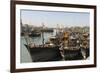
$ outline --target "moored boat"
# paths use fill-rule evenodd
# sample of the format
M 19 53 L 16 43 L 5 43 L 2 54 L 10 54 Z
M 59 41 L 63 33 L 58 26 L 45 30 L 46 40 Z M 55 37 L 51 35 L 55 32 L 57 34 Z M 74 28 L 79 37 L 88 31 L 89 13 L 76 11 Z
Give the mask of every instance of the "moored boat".
M 35 62 L 43 62 L 47 61 L 45 62 L 50 61 L 58 61 L 62 59 L 59 48 L 58 46 L 47 47 L 39 46 L 30 47 L 29 45 L 25 45 L 28 50 L 29 51 L 32 58 L 32 61 Z
M 34 32 L 29 34 L 30 37 L 34 37 L 41 36 L 41 33 L 37 32 Z
M 82 56 L 80 48 L 78 49 L 79 48 L 69 47 L 69 49 L 64 49 L 65 60 L 78 60 L 83 59 L 83 56 Z

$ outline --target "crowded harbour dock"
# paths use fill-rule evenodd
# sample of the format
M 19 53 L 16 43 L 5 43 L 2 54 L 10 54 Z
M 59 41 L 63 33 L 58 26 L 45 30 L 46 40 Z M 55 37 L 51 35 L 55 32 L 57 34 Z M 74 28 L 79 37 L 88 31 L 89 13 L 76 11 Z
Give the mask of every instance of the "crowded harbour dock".
M 32 62 L 40 62 L 57 61 L 61 61 L 82 60 L 87 60 L 85 59 L 89 58 L 89 49 L 90 51 L 89 42 L 89 27 L 87 26 L 79 27 L 81 26 L 67 27 L 66 25 L 66 27 L 59 25 L 61 24 L 56 24 L 56 27 L 54 28 L 46 27 L 44 23 L 41 23 L 41 26 L 38 26 L 38 27 L 27 24 L 24 24 L 24 26 L 21 22 L 21 48 L 23 48 L 23 47 L 27 49 L 31 59 L 32 59 Z

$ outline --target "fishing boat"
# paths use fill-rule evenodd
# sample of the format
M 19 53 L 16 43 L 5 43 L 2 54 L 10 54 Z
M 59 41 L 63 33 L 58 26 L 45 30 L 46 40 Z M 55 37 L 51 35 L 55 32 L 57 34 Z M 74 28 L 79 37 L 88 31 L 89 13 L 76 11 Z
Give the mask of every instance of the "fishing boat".
M 41 36 L 41 32 L 37 31 L 33 31 L 28 34 L 30 37 L 36 37 Z
M 75 60 L 86 59 L 89 55 L 89 41 L 87 39 L 88 35 L 86 36 L 87 35 L 83 36 L 85 35 L 82 36 L 85 37 L 84 39 L 80 38 L 78 34 L 79 33 L 75 33 L 70 35 L 69 36 L 67 42 L 68 43 L 64 42 L 66 43 L 63 43 L 67 45 L 64 45 L 64 50 L 65 60 Z
M 68 49 L 64 48 L 65 61 L 66 60 L 78 60 L 83 59 L 83 57 L 81 53 L 81 49 L 76 47 L 68 47 Z
M 81 51 L 84 58 L 85 60 L 88 56 L 89 58 L 90 53 L 88 52 L 90 52 L 89 45 L 90 45 L 89 40 L 89 33 L 85 33 L 82 35 L 81 44 Z
M 42 42 L 41 40 L 42 44 L 40 45 L 36 45 L 32 42 L 28 42 L 27 40 L 29 40 L 30 36 L 29 38 L 28 34 L 26 40 L 27 44 L 24 44 L 25 46 L 28 50 L 31 56 L 33 62 L 41 62 L 54 61 L 58 61 L 62 59 L 62 57 L 60 53 L 59 46 L 57 46 L 52 43 L 50 43 L 46 44 L 44 41 L 44 31 L 41 31 Z
M 32 61 L 35 62 L 44 62 L 47 61 L 45 62 L 50 61 L 58 61 L 62 59 L 59 48 L 58 46 L 37 46 L 31 47 L 33 46 L 27 45 L 25 44 L 26 47 L 30 53 L 31 57 L 32 57 Z
M 78 60 L 83 59 L 83 56 L 81 52 L 80 43 L 79 39 L 76 37 L 75 37 L 77 34 L 74 35 L 68 32 L 64 32 L 62 33 L 61 42 L 62 40 L 60 49 L 62 52 L 64 61 L 65 60 Z

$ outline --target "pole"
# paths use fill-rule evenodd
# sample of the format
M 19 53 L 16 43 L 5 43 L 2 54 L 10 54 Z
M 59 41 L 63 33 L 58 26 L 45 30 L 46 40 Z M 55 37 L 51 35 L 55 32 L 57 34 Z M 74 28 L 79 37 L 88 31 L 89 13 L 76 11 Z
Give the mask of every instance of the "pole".
M 44 48 L 44 23 L 42 23 L 42 44 Z

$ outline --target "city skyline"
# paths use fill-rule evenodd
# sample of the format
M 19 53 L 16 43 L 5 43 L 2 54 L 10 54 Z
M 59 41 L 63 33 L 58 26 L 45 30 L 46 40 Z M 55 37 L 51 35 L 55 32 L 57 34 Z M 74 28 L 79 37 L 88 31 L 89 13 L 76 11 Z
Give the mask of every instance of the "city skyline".
M 43 23 L 46 27 L 56 27 L 57 25 L 58 24 L 65 27 L 80 26 L 89 26 L 90 25 L 89 21 L 90 23 L 90 17 L 89 19 L 90 15 L 88 12 L 68 12 L 54 11 L 46 11 L 32 10 L 21 10 L 21 19 L 23 24 L 27 24 L 37 26 L 42 26 Z

